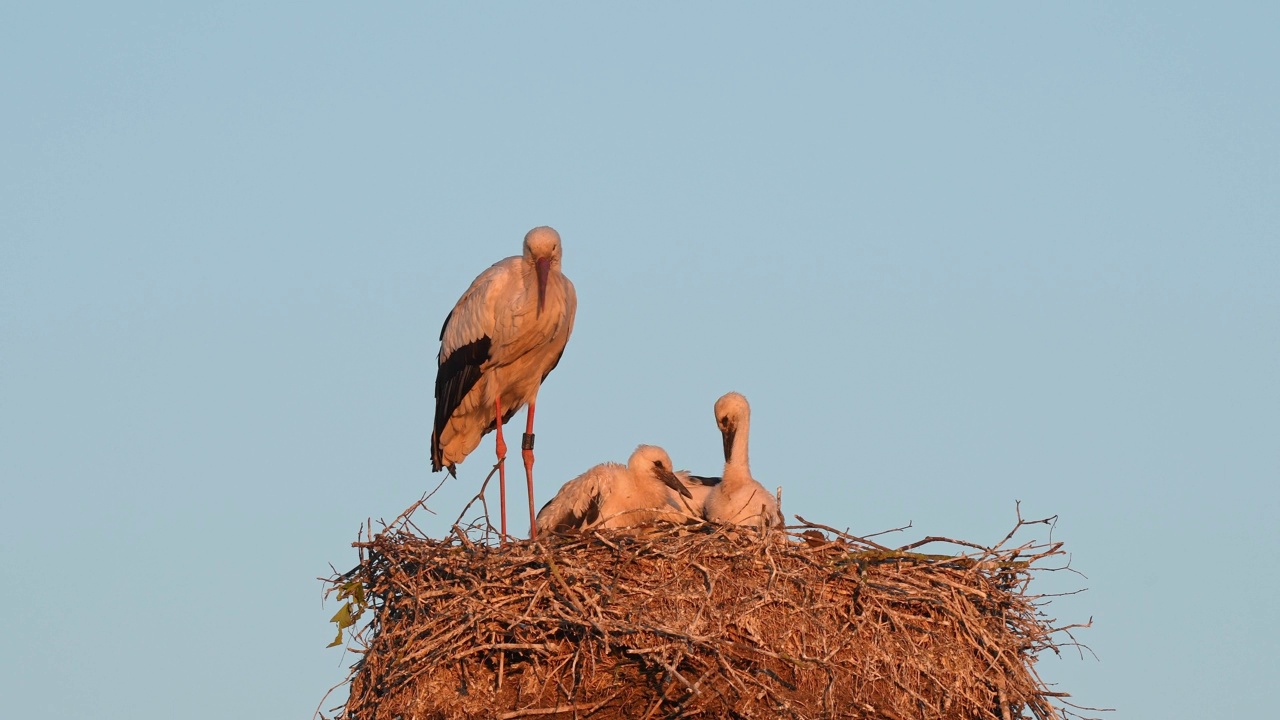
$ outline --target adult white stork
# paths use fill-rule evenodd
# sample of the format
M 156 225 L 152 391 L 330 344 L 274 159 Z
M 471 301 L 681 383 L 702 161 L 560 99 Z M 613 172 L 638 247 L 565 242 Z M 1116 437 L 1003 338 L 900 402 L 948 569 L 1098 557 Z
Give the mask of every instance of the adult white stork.
M 688 514 L 677 500 L 676 492 L 687 498 L 690 494 L 673 473 L 670 457 L 660 446 L 640 445 L 631 455 L 626 466 L 610 462 L 594 466 L 581 475 L 565 483 L 554 497 L 537 514 L 537 527 L 540 532 L 554 531 L 562 533 L 597 527 L 604 528 L 628 527 L 649 524 L 662 519 L 677 521 L 686 518 Z
M 722 435 L 725 458 L 723 478 L 707 492 L 704 508 L 705 519 L 713 522 L 760 526 L 782 526 L 784 521 L 774 496 L 752 477 L 749 465 L 748 448 L 750 409 L 745 396 L 731 391 L 718 399 L 714 408 L 717 423 Z
M 501 533 L 507 538 L 505 487 L 505 445 L 501 427 L 523 406 L 528 406 L 522 452 L 528 485 L 531 533 L 536 533 L 533 499 L 534 419 L 537 395 L 542 382 L 558 363 L 572 331 L 576 309 L 575 287 L 561 271 L 562 252 L 560 235 L 551 227 L 536 227 L 525 235 L 522 255 L 506 258 L 478 275 L 443 322 L 435 390 L 436 406 L 431 450 L 433 471 L 447 470 L 456 477 L 456 465 L 477 447 L 483 435 L 495 429 L 501 500 Z

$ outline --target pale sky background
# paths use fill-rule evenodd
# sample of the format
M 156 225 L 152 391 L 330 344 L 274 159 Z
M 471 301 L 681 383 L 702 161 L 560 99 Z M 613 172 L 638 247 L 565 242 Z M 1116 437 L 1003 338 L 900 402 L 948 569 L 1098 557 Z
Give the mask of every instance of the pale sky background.
M 992 543 L 1012 527 L 1016 500 L 1028 517 L 1054 515 L 1080 576 L 1051 575 L 1038 588 L 1089 590 L 1051 606 L 1062 622 L 1095 621 L 1077 636 L 1098 655 L 1045 657 L 1040 672 L 1082 704 L 1118 708 L 1115 718 L 1269 717 L 1274 711 L 1280 579 L 1280 3 L 861 4 L 613 4 L 126 3 L 7 3 L 0 17 L 0 562 L 4 577 L 0 697 L 11 718 L 306 718 L 355 657 L 324 647 L 333 634 L 317 577 L 357 561 L 350 544 L 366 517 L 390 519 L 437 482 L 428 455 L 438 327 L 460 293 L 488 264 L 519 252 L 522 234 L 539 223 L 558 228 L 581 307 L 565 359 L 544 386 L 538 413 L 538 502 L 593 463 L 623 459 L 641 441 L 666 446 L 678 466 L 715 474 L 722 457 L 710 406 L 729 389 L 751 398 L 753 470 L 768 486 L 784 486 L 784 511 L 865 534 L 913 522 L 902 543 L 933 533 Z M 440 536 L 490 467 L 489 437 L 418 519 Z

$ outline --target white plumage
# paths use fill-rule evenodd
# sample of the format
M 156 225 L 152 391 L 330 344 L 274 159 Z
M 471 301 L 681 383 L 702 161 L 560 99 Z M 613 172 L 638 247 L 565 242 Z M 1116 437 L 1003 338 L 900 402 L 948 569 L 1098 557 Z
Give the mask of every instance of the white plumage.
M 526 429 L 521 447 L 529 489 L 531 533 L 534 519 L 532 477 L 534 416 L 539 386 L 559 361 L 573 328 L 576 306 L 575 287 L 561 271 L 562 248 L 559 234 L 551 227 L 537 227 L 525 235 L 522 254 L 499 261 L 478 276 L 460 298 L 442 325 L 435 394 L 436 406 L 431 450 L 433 471 L 447 469 L 451 473 L 477 447 L 483 435 L 495 429 L 502 508 L 502 534 L 506 537 L 505 466 L 506 445 L 502 437 L 502 426 L 522 407 L 528 405 Z
M 708 491 L 704 505 L 704 517 L 713 522 L 758 526 L 782 526 L 784 521 L 774 496 L 752 477 L 749 465 L 748 450 L 750 411 L 746 398 L 739 393 L 731 392 L 718 399 L 714 408 L 717 424 L 722 434 L 725 457 L 723 478 Z
M 680 496 L 688 497 L 689 493 L 673 473 L 671 460 L 665 450 L 656 446 L 640 445 L 631 455 L 626 466 L 610 462 L 594 466 L 581 475 L 565 483 L 554 497 L 537 514 L 538 532 L 570 532 L 595 527 L 606 528 L 627 527 L 650 524 L 658 520 L 682 521 L 689 516 L 676 499 Z

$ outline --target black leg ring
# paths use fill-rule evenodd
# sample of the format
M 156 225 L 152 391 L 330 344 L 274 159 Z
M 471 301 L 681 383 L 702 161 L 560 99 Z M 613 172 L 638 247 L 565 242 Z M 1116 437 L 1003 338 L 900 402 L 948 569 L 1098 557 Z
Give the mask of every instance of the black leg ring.
M 534 450 L 534 433 L 524 433 L 522 439 L 522 450 Z

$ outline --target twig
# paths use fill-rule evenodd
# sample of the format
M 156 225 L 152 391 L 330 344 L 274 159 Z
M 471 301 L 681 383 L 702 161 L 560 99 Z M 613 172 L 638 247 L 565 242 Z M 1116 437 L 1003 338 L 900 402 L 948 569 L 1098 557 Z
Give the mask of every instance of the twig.
M 587 715 L 591 714 L 618 695 L 617 694 L 597 703 L 581 703 L 570 705 L 560 705 L 550 708 L 533 708 L 508 712 L 498 716 L 503 720 L 512 720 L 516 718 L 547 715 L 560 714 L 582 710 L 588 711 Z
M 485 508 L 485 516 L 486 524 L 489 524 L 488 518 L 487 505 L 484 500 L 484 494 L 489 482 L 497 471 L 498 467 L 496 464 L 490 471 L 482 483 L 479 492 L 468 502 L 452 525 L 455 527 L 460 523 L 470 508 L 479 500 Z
M 891 549 L 862 537 L 856 536 L 846 532 L 838 530 L 832 527 L 810 521 L 798 515 L 794 516 L 807 526 L 818 529 L 825 530 L 845 539 L 861 543 L 879 550 L 889 550 Z

